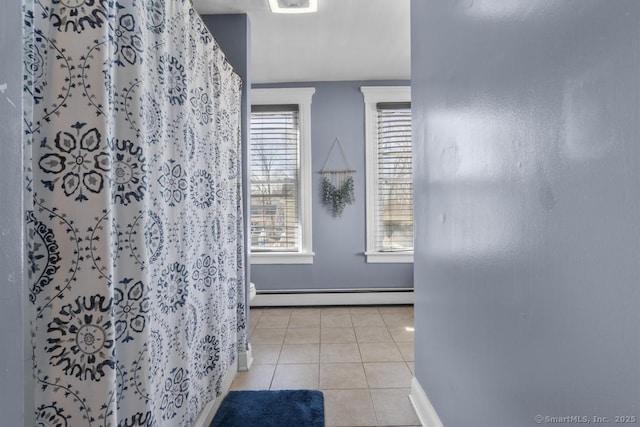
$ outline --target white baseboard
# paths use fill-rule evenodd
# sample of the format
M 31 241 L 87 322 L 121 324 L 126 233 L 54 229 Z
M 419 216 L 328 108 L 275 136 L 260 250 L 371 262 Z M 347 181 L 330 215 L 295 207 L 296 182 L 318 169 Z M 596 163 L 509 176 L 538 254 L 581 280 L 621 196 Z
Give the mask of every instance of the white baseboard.
M 411 390 L 409 398 L 423 427 L 444 427 L 436 412 L 423 389 L 415 377 L 411 381 Z
M 223 378 L 222 387 L 223 391 L 221 395 L 215 398 L 206 405 L 200 414 L 193 427 L 209 427 L 213 419 L 223 400 L 226 396 L 238 371 L 238 362 L 236 361 L 225 373 Z
M 250 344 L 247 344 L 247 350 L 239 352 L 238 357 L 238 372 L 245 372 L 249 371 L 253 362 L 252 349 Z
M 261 292 L 259 291 L 251 303 L 252 307 L 297 306 L 327 306 L 350 305 L 412 305 L 414 300 L 413 289 L 403 290 L 381 289 L 365 290 L 353 289 L 351 290 L 317 290 L 307 291 L 297 290 Z

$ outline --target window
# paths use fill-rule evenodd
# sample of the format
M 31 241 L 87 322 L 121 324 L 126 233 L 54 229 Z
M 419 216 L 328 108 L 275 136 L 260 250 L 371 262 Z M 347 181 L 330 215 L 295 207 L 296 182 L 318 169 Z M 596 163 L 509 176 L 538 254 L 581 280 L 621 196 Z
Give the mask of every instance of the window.
M 254 89 L 251 93 L 252 104 L 250 129 L 251 137 L 250 148 L 251 196 L 251 259 L 253 264 L 285 264 L 312 263 L 313 258 L 311 232 L 311 181 L 310 136 L 310 106 L 314 88 L 290 88 L 284 89 Z
M 367 243 L 366 256 L 369 263 L 413 262 L 413 180 L 410 87 L 362 87 L 365 105 L 366 145 L 366 175 Z

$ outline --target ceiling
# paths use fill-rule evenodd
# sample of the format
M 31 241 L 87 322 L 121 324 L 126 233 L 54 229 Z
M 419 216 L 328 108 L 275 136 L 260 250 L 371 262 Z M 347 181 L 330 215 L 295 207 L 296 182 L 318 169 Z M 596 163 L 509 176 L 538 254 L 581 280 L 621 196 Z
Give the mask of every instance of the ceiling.
M 249 17 L 251 28 L 251 49 L 252 79 L 253 83 L 394 79 L 410 79 L 410 0 L 319 0 L 318 12 L 313 14 L 274 14 L 270 12 L 267 0 L 192 0 L 196 9 L 201 14 L 247 13 Z

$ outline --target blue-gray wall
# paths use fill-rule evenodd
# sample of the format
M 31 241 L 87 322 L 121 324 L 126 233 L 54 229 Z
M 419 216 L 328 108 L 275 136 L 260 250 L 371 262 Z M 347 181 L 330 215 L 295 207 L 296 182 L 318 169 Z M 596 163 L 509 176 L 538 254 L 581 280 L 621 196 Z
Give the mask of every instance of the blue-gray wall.
M 365 259 L 365 145 L 364 102 L 360 87 L 380 85 L 409 85 L 408 81 L 346 81 L 342 82 L 325 82 L 266 84 L 254 85 L 253 88 L 276 87 L 312 87 L 316 89 L 311 106 L 312 188 L 313 249 L 315 256 L 312 265 L 252 265 L 252 278 L 258 291 L 265 290 L 375 288 L 411 288 L 413 284 L 413 269 L 411 264 L 366 264 Z M 340 138 L 349 162 L 357 171 L 354 178 L 356 200 L 354 204 L 346 206 L 341 217 L 335 218 L 321 203 L 321 177 L 319 173 L 336 137 Z M 332 162 L 336 160 L 341 160 L 339 155 L 332 158 Z
M 536 426 L 535 416 L 603 416 L 613 425 L 617 416 L 640 416 L 640 3 L 636 0 L 601 1 L 587 0 L 472 1 L 412 0 L 412 92 L 414 109 L 416 238 L 415 275 L 415 374 L 446 427 L 486 426 L 491 427 Z
M 22 151 L 22 24 L 21 5 L 19 1 L 11 1 L 3 5 L 3 12 L 0 16 L 0 51 L 2 55 L 3 64 L 0 68 L 0 120 L 2 155 L 0 155 L 0 168 L 2 172 L 2 183 L 0 191 L 0 273 L 2 286 L 0 297 L 0 425 L 13 426 L 23 426 L 25 421 L 25 400 L 32 400 L 29 394 L 25 394 L 25 374 L 24 345 L 26 334 L 23 316 L 23 254 Z

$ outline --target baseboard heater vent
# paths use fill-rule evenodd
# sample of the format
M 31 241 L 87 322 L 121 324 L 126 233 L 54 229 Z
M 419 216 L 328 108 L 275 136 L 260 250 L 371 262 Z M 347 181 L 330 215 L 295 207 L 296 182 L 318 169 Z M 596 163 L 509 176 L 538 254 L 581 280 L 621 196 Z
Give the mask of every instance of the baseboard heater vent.
M 258 291 L 255 297 L 251 302 L 251 307 L 277 307 L 300 306 L 329 306 L 352 305 L 413 305 L 413 288 L 385 288 L 383 289 L 327 289 L 272 291 Z

